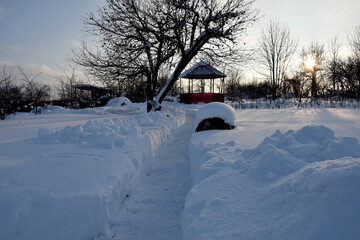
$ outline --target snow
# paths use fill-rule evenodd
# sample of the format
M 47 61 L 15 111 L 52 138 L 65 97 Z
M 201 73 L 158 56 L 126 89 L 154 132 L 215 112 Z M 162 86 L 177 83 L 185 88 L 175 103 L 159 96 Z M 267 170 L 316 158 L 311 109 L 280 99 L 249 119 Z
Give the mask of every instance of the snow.
M 218 103 L 203 105 L 185 105 L 177 103 L 165 103 L 161 112 L 146 113 L 146 104 L 129 103 L 122 105 L 124 99 L 115 99 L 104 107 L 91 109 L 73 110 L 50 106 L 39 115 L 20 114 L 0 122 L 0 239 L 229 239 L 358 239 L 360 235 L 360 128 L 359 109 L 319 108 L 255 109 L 235 110 L 226 105 Z M 236 127 L 230 131 L 218 130 L 194 132 L 194 128 L 202 119 L 219 117 Z
M 160 112 L 140 114 L 108 118 L 108 114 L 103 118 L 88 121 L 84 123 L 55 130 L 46 129 L 41 125 L 42 121 L 36 127 L 31 115 L 17 116 L 9 122 L 18 125 L 17 120 L 25 124 L 28 120 L 32 123 L 31 128 L 38 128 L 38 136 L 32 139 L 30 133 L 28 139 L 17 141 L 3 142 L 0 146 L 0 239 L 81 239 L 95 237 L 112 236 L 109 219 L 112 213 L 118 211 L 122 206 L 123 200 L 131 193 L 142 177 L 151 170 L 152 161 L 159 147 L 175 129 L 185 123 L 185 111 L 169 107 Z M 51 121 L 50 114 L 43 114 L 34 117 Z M 66 111 L 60 110 L 65 119 L 67 115 Z M 109 111 L 108 107 L 103 109 L 105 111 Z M 15 125 L 12 131 L 16 132 Z
M 190 138 L 192 133 L 191 129 L 194 118 L 192 111 L 187 111 L 187 115 L 185 124 L 175 130 L 166 143 L 161 146 L 158 153 L 154 159 L 152 169 L 144 179 L 145 181 L 139 183 L 134 192 L 126 199 L 125 206 L 121 211 L 114 216 L 113 223 L 112 232 L 115 233 L 114 239 L 154 239 L 158 240 L 163 239 L 170 239 L 174 240 L 178 239 L 182 239 L 182 232 L 180 220 L 181 213 L 183 208 L 186 194 L 189 190 L 191 185 L 189 166 L 188 150 Z
M 194 122 L 194 132 L 200 122 L 206 119 L 211 118 L 219 118 L 223 119 L 225 123 L 227 123 L 231 126 L 233 126 L 235 122 L 235 110 L 230 106 L 226 104 L 218 102 L 213 102 L 202 106 L 198 111 Z
M 131 103 L 131 102 L 128 98 L 124 97 L 116 97 L 118 98 L 114 98 L 110 99 L 106 106 L 108 107 L 112 107 L 121 106 L 130 105 Z
M 237 111 L 236 129 L 232 131 L 206 131 L 193 134 L 190 144 L 190 163 L 193 186 L 187 195 L 182 220 L 184 239 L 358 239 L 360 235 L 360 205 L 360 146 L 358 142 L 360 138 L 360 121 L 357 117 L 359 110 L 320 109 L 314 110 L 300 110 L 288 109 L 286 110 L 255 110 Z M 353 131 L 348 136 L 344 136 L 349 130 Z M 322 121 L 322 125 L 311 125 Z M 274 131 L 268 136 L 268 131 Z M 260 139 L 259 144 L 253 144 Z M 265 128 L 269 130 L 261 132 Z

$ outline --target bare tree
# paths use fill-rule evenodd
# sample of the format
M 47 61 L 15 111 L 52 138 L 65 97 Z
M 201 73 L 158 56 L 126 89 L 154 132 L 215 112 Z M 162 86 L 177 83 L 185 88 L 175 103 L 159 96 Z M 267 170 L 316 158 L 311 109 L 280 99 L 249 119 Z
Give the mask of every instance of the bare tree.
M 182 0 L 178 1 L 173 1 L 172 8 L 170 12 L 177 49 L 179 59 L 167 83 L 158 95 L 152 105 L 157 110 L 162 101 L 178 77 L 188 64 L 199 54 L 203 54 L 209 57 L 216 58 L 237 58 L 239 62 L 245 57 L 240 46 L 239 41 L 248 27 L 256 21 L 257 12 L 251 8 L 254 1 L 240 0 L 226 0 L 228 1 L 212 0 L 207 1 L 199 0 L 191 0 L 187 1 Z
M 244 77 L 243 73 L 241 71 L 237 69 L 234 69 L 229 71 L 229 74 L 227 74 L 227 80 L 225 84 L 226 86 L 226 90 L 225 92 L 227 99 L 233 102 L 238 102 L 241 98 L 241 82 Z
M 349 93 L 349 92 L 353 92 L 356 99 L 359 99 L 360 87 L 360 59 L 355 56 L 351 56 L 342 62 L 341 67 L 341 75 L 344 80 L 343 88 Z
M 302 53 L 302 64 L 304 72 L 310 74 L 308 77 L 311 79 L 311 96 L 314 97 L 318 97 L 319 83 L 319 72 L 324 71 L 323 64 L 325 60 L 325 56 L 324 45 L 317 42 L 318 41 L 313 41 L 307 48 L 303 48 Z
M 15 78 L 12 74 L 11 71 L 7 71 L 6 66 L 4 66 L 2 72 L 0 76 L 0 118 L 1 120 L 5 119 L 8 115 L 15 113 L 17 107 L 21 100 L 21 87 L 15 84 Z
M 358 58 L 360 58 L 360 22 L 358 25 L 354 27 L 353 33 L 348 36 L 349 45 L 350 45 L 353 51 L 354 55 Z
M 266 76 L 270 81 L 272 88 L 273 97 L 275 98 L 278 94 L 282 86 L 287 69 L 288 69 L 294 54 L 297 50 L 298 45 L 298 41 L 290 31 L 288 27 L 284 25 L 280 25 L 278 21 L 270 21 L 270 22 L 266 30 L 263 30 L 260 38 L 257 45 L 256 52 L 256 57 L 255 61 L 257 62 L 258 72 Z
M 64 68 L 62 73 L 55 76 L 53 77 L 57 80 L 58 84 L 56 88 L 58 95 L 59 99 L 63 102 L 62 104 L 66 105 L 73 108 L 77 108 L 79 104 L 79 100 L 85 98 L 85 99 L 89 99 L 89 95 L 86 90 L 84 92 L 75 88 L 74 85 L 81 84 L 85 84 L 90 81 L 86 81 L 81 75 L 77 73 L 77 70 L 75 66 L 71 65 L 70 65 L 68 69 Z
M 332 87 L 333 92 L 336 92 L 338 89 L 337 88 L 341 79 L 341 61 L 339 55 L 340 44 L 339 43 L 337 37 L 334 37 L 330 40 L 329 45 L 329 55 L 330 55 L 328 63 L 326 65 L 326 70 L 327 76 L 330 80 Z
M 23 71 L 21 67 L 18 67 L 19 70 L 22 78 L 20 79 L 24 82 L 23 89 L 24 93 L 23 94 L 25 100 L 33 103 L 35 114 L 39 114 L 38 108 L 40 100 L 44 100 L 50 96 L 50 87 L 45 84 L 36 81 L 36 79 L 41 73 L 35 74 L 37 75 L 31 75 L 33 74 L 28 75 Z
M 170 9 L 174 1 L 159 0 L 161 1 L 149 0 L 140 1 L 134 0 L 106 0 L 106 6 L 98 9 L 97 16 L 94 14 L 89 14 L 88 19 L 84 22 L 88 26 L 87 31 L 100 37 L 102 46 L 95 53 L 89 50 L 84 43 L 82 52 L 75 53 L 74 61 L 83 66 L 93 75 L 103 79 L 108 86 L 115 81 L 120 92 L 124 85 L 131 85 L 132 80 L 138 79 L 138 76 L 145 76 L 147 85 L 147 94 L 149 105 L 153 101 L 153 97 L 158 83 L 158 76 L 163 64 L 170 62 L 175 53 L 176 44 L 174 38 L 171 34 L 172 30 Z M 148 109 L 152 108 L 148 105 Z
M 157 108 L 170 90 L 180 74 L 188 64 L 199 54 L 203 54 L 213 58 L 226 57 L 244 57 L 239 52 L 238 41 L 249 25 L 255 22 L 257 11 L 250 9 L 254 0 L 210 0 L 206 1 L 202 0 L 146 0 L 142 1 L 132 0 L 106 0 L 106 6 L 99 9 L 97 15 L 90 14 L 86 22 L 89 32 L 100 37 L 102 45 L 96 52 L 90 51 L 85 44 L 80 52 L 75 53 L 74 61 L 88 69 L 90 73 L 100 78 L 117 79 L 120 86 L 124 84 L 134 77 L 141 75 L 146 76 L 147 88 L 148 111 Z M 160 71 L 173 69 L 172 74 L 155 100 L 154 95 L 158 85 L 158 78 Z

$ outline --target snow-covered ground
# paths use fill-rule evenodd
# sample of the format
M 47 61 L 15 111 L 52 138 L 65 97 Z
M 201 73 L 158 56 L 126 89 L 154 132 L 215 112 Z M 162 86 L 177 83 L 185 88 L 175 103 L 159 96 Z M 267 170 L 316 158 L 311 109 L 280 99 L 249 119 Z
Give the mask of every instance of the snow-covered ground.
M 293 109 L 279 110 L 245 110 L 237 111 L 236 129 L 223 131 L 217 130 L 194 133 L 190 145 L 190 157 L 193 186 L 187 195 L 182 220 L 184 239 L 355 239 L 360 239 L 360 144 L 360 125 L 359 110 L 339 109 Z
M 145 114 L 145 104 L 127 104 L 123 106 L 121 101 L 113 101 L 106 107 L 93 109 L 75 110 L 51 108 L 38 115 L 20 114 L 0 122 L 0 239 L 226 239 L 358 239 L 360 235 L 360 170 L 360 121 L 358 109 L 298 108 L 264 110 L 254 109 L 236 111 L 235 130 L 215 130 L 193 133 L 196 110 L 202 106 L 169 104 L 160 112 Z
M 134 104 L 130 106 L 115 106 L 85 110 L 68 110 L 56 108 L 36 116 L 29 114 L 19 114 L 14 118 L 0 122 L 1 129 L 0 160 L 0 239 L 69 239 L 104 238 L 113 236 L 111 218 L 115 214 L 120 212 L 124 202 L 132 193 L 146 173 L 151 173 L 152 161 L 160 146 L 174 130 L 185 123 L 185 111 L 167 106 L 162 112 L 145 114 L 145 104 Z M 85 115 L 92 120 L 86 121 Z

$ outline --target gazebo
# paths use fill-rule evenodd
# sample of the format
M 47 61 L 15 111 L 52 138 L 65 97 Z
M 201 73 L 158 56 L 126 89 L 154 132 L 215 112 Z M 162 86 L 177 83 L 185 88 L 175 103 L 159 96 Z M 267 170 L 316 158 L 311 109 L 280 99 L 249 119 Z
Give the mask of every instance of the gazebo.
M 184 72 L 179 76 L 180 86 L 180 102 L 188 104 L 195 104 L 199 102 L 209 103 L 212 102 L 224 102 L 223 85 L 226 75 L 203 61 L 201 61 Z M 188 79 L 188 92 L 183 91 L 181 79 Z M 215 79 L 221 79 L 220 86 L 220 92 L 215 93 Z M 200 87 L 198 92 L 194 92 L 194 80 L 200 80 Z M 208 87 L 209 91 L 206 91 L 207 85 L 205 80 L 208 80 Z
M 89 91 L 90 93 L 90 98 L 94 100 L 98 99 L 105 95 L 110 94 L 112 93 L 111 89 L 97 86 L 92 85 L 88 84 L 76 84 L 71 86 L 74 87 L 72 88 L 78 89 L 82 91 Z

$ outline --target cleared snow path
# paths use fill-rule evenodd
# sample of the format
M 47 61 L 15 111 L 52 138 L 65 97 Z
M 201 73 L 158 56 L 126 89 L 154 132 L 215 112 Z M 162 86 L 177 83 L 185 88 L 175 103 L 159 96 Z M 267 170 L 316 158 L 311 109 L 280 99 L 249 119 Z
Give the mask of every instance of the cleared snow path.
M 184 205 L 185 197 L 191 186 L 191 179 L 189 165 L 189 142 L 191 137 L 194 118 L 193 114 L 188 113 L 185 124 L 175 131 L 173 135 L 169 137 L 168 141 L 160 148 L 159 153 L 154 160 L 151 173 L 147 176 L 143 177 L 139 185 L 133 193 L 126 199 L 120 212 L 112 221 L 111 231 L 114 233 L 113 239 L 142 239 L 153 240 L 170 239 L 174 240 L 178 239 L 182 239 L 181 219 L 181 215 Z

